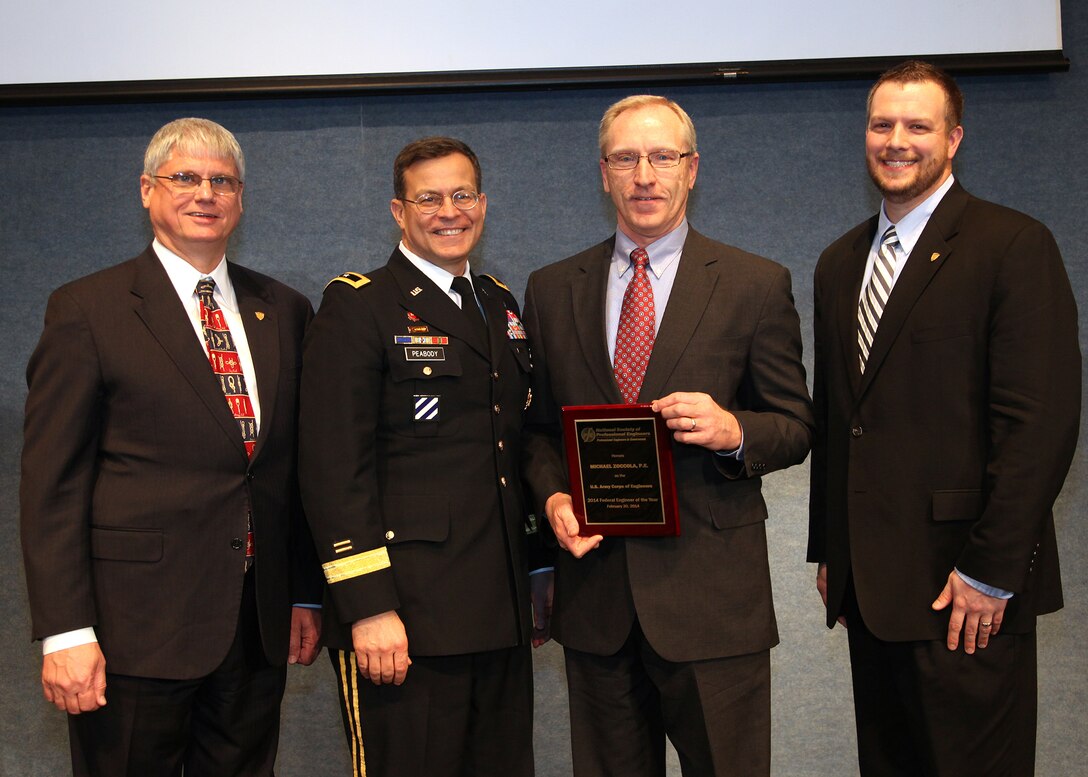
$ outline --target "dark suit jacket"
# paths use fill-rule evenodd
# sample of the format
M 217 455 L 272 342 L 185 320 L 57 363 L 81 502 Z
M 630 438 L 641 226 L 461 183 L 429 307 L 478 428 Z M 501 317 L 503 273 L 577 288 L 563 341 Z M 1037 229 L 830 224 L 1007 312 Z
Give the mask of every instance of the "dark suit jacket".
M 1019 632 L 1033 629 L 1035 616 L 1063 605 L 1051 509 L 1072 459 L 1079 427 L 1080 369 L 1076 307 L 1057 246 L 1046 227 L 1022 214 L 974 198 L 955 183 L 935 210 L 897 281 L 878 328 L 863 378 L 858 367 L 857 310 L 861 279 L 878 221 L 875 216 L 833 243 L 821 256 L 815 274 L 815 400 L 819 430 L 813 456 L 809 560 L 828 562 L 828 626 L 840 614 L 845 586 L 851 572 L 864 621 L 875 635 L 889 641 L 944 639 L 950 614 L 929 609 L 953 567 L 984 583 L 1016 593 L 1006 609 L 1002 631 Z
M 582 559 L 559 554 L 553 633 L 565 647 L 607 656 L 622 647 L 636 615 L 651 646 L 667 660 L 684 661 L 744 654 L 767 649 L 778 642 L 772 602 L 764 522 L 768 518 L 759 476 L 803 461 L 809 450 L 812 418 L 801 358 L 801 338 L 787 270 L 776 263 L 710 240 L 690 230 L 640 393 L 641 403 L 678 391 L 705 392 L 737 417 L 744 430 L 744 463 L 696 446 L 673 444 L 681 529 L 679 538 L 608 538 Z M 528 282 L 525 319 L 534 343 L 533 394 L 524 473 L 540 516 L 551 493 L 571 491 L 559 440 L 559 408 L 564 405 L 623 404 L 607 351 L 604 317 L 607 274 L 615 238 L 532 274 Z
M 351 650 L 350 625 L 357 620 L 394 609 L 404 622 L 412 655 L 455 655 L 527 644 L 530 624 L 524 500 L 518 474 L 522 417 L 528 399 L 530 360 L 527 338 L 519 337 L 518 305 L 510 292 L 486 276 L 473 276 L 474 289 L 487 315 L 489 342 L 485 342 L 449 297 L 395 249 L 386 266 L 368 274 L 362 286 L 331 281 L 306 339 L 302 392 L 300 468 L 303 497 L 321 562 L 337 564 L 346 576 L 328 585 L 324 634 L 329 646 Z M 414 335 L 439 340 L 415 345 L 396 341 Z
M 190 679 L 210 673 L 225 656 L 236 632 L 243 581 L 247 512 L 251 513 L 256 546 L 255 583 L 264 651 L 272 663 L 285 663 L 292 601 L 319 601 L 321 581 L 315 564 L 303 571 L 313 552 L 299 508 L 295 473 L 297 392 L 303 330 L 313 311 L 305 297 L 272 279 L 233 264 L 230 271 L 254 361 L 261 408 L 259 435 L 252 459 L 247 459 L 240 432 L 191 324 L 162 265 L 149 247 L 139 257 L 60 287 L 49 299 L 43 334 L 29 364 L 21 492 L 22 540 L 35 639 L 93 625 L 112 673 L 170 679 Z

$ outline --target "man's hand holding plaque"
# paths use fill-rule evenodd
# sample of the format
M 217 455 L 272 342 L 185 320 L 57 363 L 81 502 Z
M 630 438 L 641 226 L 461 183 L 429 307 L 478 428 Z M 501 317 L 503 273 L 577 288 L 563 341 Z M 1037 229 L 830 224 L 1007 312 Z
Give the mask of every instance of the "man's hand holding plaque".
M 678 443 L 699 445 L 716 452 L 734 452 L 742 446 L 743 438 L 741 426 L 734 415 L 720 407 L 709 395 L 699 392 L 675 392 L 660 399 L 654 400 L 651 405 L 652 410 L 664 418 L 669 429 L 673 430 L 673 437 Z
M 571 495 L 557 492 L 548 499 L 545 506 L 545 512 L 557 541 L 561 548 L 569 552 L 576 558 L 580 558 L 590 551 L 598 547 L 602 538 L 601 534 L 587 537 L 580 536 L 580 524 L 573 510 Z

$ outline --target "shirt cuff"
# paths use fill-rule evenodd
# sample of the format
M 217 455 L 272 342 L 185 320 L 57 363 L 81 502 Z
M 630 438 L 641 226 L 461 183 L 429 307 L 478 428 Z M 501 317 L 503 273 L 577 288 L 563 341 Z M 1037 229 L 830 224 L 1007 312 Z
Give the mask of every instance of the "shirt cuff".
M 43 638 L 43 656 L 66 649 L 97 642 L 96 636 L 93 627 L 86 627 Z
M 740 445 L 735 450 L 729 451 L 715 451 L 715 454 L 719 456 L 732 458 L 740 462 L 744 462 L 744 432 L 742 427 L 741 432 L 742 437 Z
M 1014 593 L 995 587 L 987 585 L 966 575 L 957 569 L 955 569 L 956 574 L 965 582 L 973 588 L 988 596 L 1001 599 L 1009 599 L 1013 597 Z

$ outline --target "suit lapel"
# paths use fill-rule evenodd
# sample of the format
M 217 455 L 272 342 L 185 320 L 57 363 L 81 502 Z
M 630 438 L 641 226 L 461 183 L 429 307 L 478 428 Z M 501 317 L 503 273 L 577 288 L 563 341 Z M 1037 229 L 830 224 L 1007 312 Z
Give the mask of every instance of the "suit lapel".
M 207 353 L 196 338 L 190 319 L 158 258 L 150 247 L 138 258 L 138 267 L 131 291 L 134 302 L 134 311 L 164 350 L 242 455 L 246 455 L 238 425 L 209 364 Z M 164 385 L 163 391 L 176 390 Z
M 393 252 L 387 266 L 400 289 L 407 309 L 426 323 L 462 341 L 486 358 L 490 358 L 488 345 L 448 294 L 414 266 L 398 249 Z
M 228 266 L 254 367 L 262 420 L 252 458 L 259 456 L 267 436 L 266 430 L 273 428 L 270 422 L 276 409 L 280 373 L 279 322 L 273 303 L 266 291 L 260 288 L 247 273 L 233 265 Z
M 607 403 L 621 404 L 623 399 L 615 380 L 612 365 L 608 355 L 604 318 L 607 282 L 614 242 L 614 236 L 588 255 L 579 272 L 573 277 L 571 285 L 571 300 L 575 327 L 586 364 Z
M 952 249 L 947 240 L 954 235 L 967 200 L 966 192 L 955 183 L 934 211 L 909 257 L 893 289 L 881 318 L 859 387 L 858 397 L 863 394 L 874 378 L 889 351 L 898 338 L 917 301 L 934 277 L 947 262 Z
M 681 254 L 669 300 L 663 315 L 639 396 L 639 402 L 647 402 L 664 395 L 665 385 L 695 332 L 718 282 L 718 274 L 710 269 L 718 260 L 705 238 L 691 228 L 689 233 Z

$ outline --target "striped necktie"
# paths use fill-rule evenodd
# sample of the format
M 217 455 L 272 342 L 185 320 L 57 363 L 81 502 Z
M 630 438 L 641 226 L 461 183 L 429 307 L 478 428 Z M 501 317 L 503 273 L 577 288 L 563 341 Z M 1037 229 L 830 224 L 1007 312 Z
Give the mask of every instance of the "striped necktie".
M 880 319 L 888 300 L 894 283 L 896 263 L 894 249 L 899 243 L 894 224 L 883 234 L 869 282 L 859 302 L 858 311 L 858 339 L 860 372 L 864 373 L 866 365 Z

